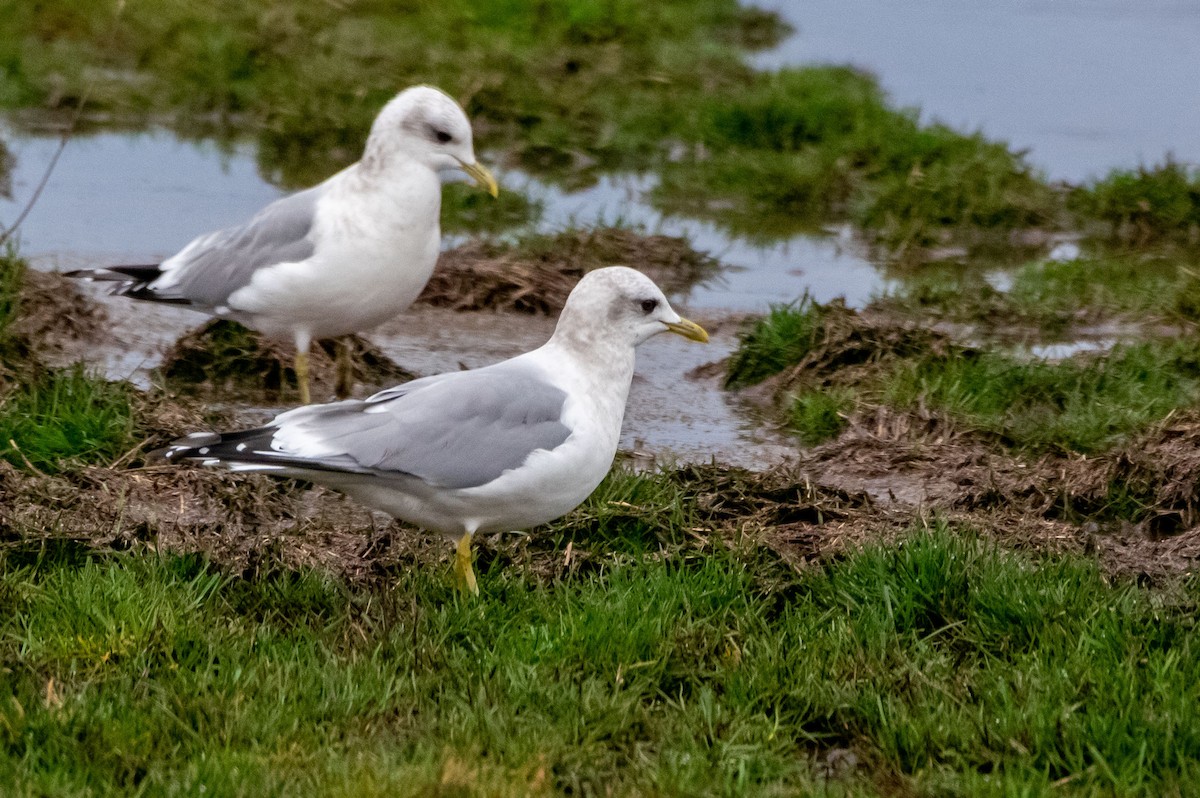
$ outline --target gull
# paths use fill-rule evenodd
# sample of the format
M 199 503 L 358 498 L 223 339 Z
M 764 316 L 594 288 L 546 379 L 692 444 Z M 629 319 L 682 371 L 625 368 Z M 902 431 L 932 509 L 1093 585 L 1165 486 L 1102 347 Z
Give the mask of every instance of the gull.
M 454 569 L 462 590 L 479 592 L 471 564 L 471 540 L 476 533 L 519 530 L 548 522 L 576 508 L 601 483 L 614 460 L 635 363 L 635 347 L 656 334 L 669 331 L 702 343 L 709 339 L 704 329 L 675 312 L 659 287 L 635 269 L 617 266 L 586 273 L 569 295 L 551 338 L 540 348 L 477 370 L 444 373 L 411 381 L 367 398 L 301 407 L 281 414 L 263 427 L 230 433 L 193 433 L 160 452 L 167 461 L 190 460 L 231 470 L 306 480 L 345 494 L 366 505 L 443 536 L 456 544 Z
M 309 404 L 308 353 L 313 339 L 336 337 L 372 328 L 407 308 L 422 291 L 433 271 L 440 249 L 441 174 L 461 169 L 494 197 L 499 194 L 495 178 L 475 159 L 470 122 L 457 102 L 437 88 L 416 85 L 403 91 L 385 105 L 373 122 L 361 159 L 320 184 L 271 202 L 245 223 L 197 237 L 176 254 L 159 264 L 118 266 L 69 272 L 67 276 L 118 283 L 113 293 L 141 300 L 176 304 L 237 321 L 276 339 L 291 340 L 295 346 L 295 370 L 302 404 Z M 339 345 L 339 395 L 348 376 L 348 352 Z

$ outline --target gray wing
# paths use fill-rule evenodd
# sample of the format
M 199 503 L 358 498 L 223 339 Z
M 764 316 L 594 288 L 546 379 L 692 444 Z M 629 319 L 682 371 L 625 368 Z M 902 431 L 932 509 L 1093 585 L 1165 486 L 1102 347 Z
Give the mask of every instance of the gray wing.
M 217 231 L 197 238 L 168 262 L 169 268 L 164 270 L 161 290 L 152 285 L 151 290 L 161 299 L 176 299 L 209 306 L 217 306 L 224 303 L 232 293 L 248 284 L 258 269 L 279 263 L 302 261 L 312 255 L 315 246 L 311 238 L 321 186 L 280 198 L 266 206 L 245 224 Z
M 499 477 L 505 471 L 520 466 L 533 451 L 554 449 L 570 437 L 571 431 L 561 420 L 567 393 L 543 380 L 534 370 L 517 367 L 452 373 L 419 380 L 359 402 L 354 401 L 297 410 L 280 417 L 271 448 L 284 453 L 304 456 L 320 468 L 357 472 L 406 474 L 443 488 L 467 488 L 483 485 Z

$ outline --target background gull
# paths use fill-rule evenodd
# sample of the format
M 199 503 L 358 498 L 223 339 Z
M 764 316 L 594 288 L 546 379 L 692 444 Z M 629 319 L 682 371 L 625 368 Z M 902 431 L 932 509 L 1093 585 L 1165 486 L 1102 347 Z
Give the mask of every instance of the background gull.
M 635 361 L 635 347 L 657 333 L 671 331 L 697 341 L 707 341 L 707 333 L 696 324 L 680 317 L 650 278 L 626 267 L 609 267 L 586 274 L 570 294 L 550 340 L 536 350 L 482 369 L 429 376 L 379 393 L 369 398 L 303 407 L 281 414 L 264 427 L 226 434 L 197 433 L 179 441 L 163 453 L 169 461 L 188 459 L 233 470 L 304 479 L 345 493 L 367 505 L 457 541 L 455 568 L 463 588 L 477 592 L 469 550 L 473 533 L 521 529 L 553 520 L 578 506 L 606 476 L 615 455 Z
M 144 300 L 180 304 L 243 323 L 271 337 L 293 340 L 296 348 L 295 367 L 302 404 L 310 402 L 307 354 L 312 340 L 340 336 L 372 328 L 408 307 L 424 288 L 436 263 L 440 246 L 441 172 L 460 168 L 495 197 L 499 191 L 493 176 L 475 160 L 470 122 L 457 102 L 435 87 L 417 86 L 403 91 L 385 105 L 373 123 L 361 160 L 312 188 L 282 198 L 266 206 L 246 223 L 200 236 L 162 264 L 120 266 L 70 272 L 68 276 L 119 282 L 114 293 Z M 349 365 L 346 347 L 338 345 L 338 394 L 348 393 Z

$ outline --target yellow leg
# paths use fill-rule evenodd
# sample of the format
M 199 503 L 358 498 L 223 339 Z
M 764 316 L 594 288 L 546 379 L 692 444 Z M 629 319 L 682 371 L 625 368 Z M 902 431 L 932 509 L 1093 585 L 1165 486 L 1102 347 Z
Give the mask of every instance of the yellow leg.
M 301 405 L 306 405 L 311 403 L 311 398 L 309 388 L 309 372 L 308 355 L 307 351 L 298 350 L 295 356 L 294 365 L 299 391 Z
M 472 555 L 471 546 L 473 534 L 468 532 L 461 537 L 457 545 L 454 563 L 454 570 L 458 587 L 463 592 L 475 596 L 479 593 L 476 579 L 472 565 Z
M 335 340 L 336 356 L 336 378 L 335 393 L 337 400 L 349 398 L 353 389 L 354 379 L 353 364 L 351 354 L 351 345 L 348 337 L 342 337 Z

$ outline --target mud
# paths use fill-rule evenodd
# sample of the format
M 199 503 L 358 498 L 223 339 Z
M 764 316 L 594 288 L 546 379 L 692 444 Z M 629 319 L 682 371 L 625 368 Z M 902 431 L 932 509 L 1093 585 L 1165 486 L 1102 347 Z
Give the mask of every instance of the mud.
M 606 266 L 626 265 L 639 269 L 656 281 L 666 294 L 678 293 L 716 275 L 721 268 L 715 259 L 692 248 L 684 238 L 661 235 L 645 235 L 621 228 L 604 227 L 587 230 L 573 230 L 517 244 L 473 241 L 443 253 L 433 276 L 418 302 L 458 310 L 505 310 L 554 316 L 561 310 L 571 289 L 586 272 Z

